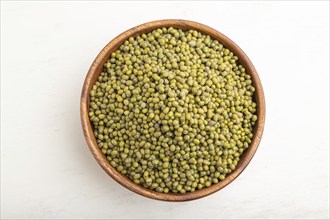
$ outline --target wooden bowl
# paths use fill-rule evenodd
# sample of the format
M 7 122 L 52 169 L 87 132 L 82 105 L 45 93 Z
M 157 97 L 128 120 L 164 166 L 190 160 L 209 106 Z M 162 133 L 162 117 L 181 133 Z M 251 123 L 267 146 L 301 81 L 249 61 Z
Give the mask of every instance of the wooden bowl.
M 223 188 L 236 179 L 249 163 L 254 155 L 257 149 L 261 139 L 264 127 L 265 117 L 265 100 L 262 86 L 256 70 L 246 54 L 230 39 L 221 33 L 205 25 L 191 21 L 181 20 L 160 20 L 150 22 L 137 26 L 126 31 L 115 38 L 103 48 L 94 61 L 91 66 L 85 80 L 81 96 L 80 110 L 82 126 L 86 141 L 92 154 L 101 167 L 116 181 L 128 189 L 141 195 L 154 199 L 168 201 L 186 201 L 201 198 L 211 194 Z M 96 81 L 103 68 L 103 64 L 109 59 L 110 54 L 116 50 L 123 42 L 129 38 L 148 32 L 161 27 L 170 27 L 179 28 L 185 30 L 193 29 L 208 35 L 217 40 L 234 53 L 239 58 L 239 62 L 244 66 L 247 72 L 252 78 L 253 84 L 256 90 L 254 98 L 257 104 L 257 114 L 258 118 L 257 123 L 254 128 L 254 133 L 252 141 L 249 147 L 242 155 L 237 167 L 222 181 L 209 187 L 191 192 L 182 194 L 176 193 L 161 193 L 148 189 L 136 184 L 128 178 L 120 173 L 111 165 L 98 147 L 93 133 L 93 129 L 88 115 L 89 109 L 89 94 L 92 86 Z

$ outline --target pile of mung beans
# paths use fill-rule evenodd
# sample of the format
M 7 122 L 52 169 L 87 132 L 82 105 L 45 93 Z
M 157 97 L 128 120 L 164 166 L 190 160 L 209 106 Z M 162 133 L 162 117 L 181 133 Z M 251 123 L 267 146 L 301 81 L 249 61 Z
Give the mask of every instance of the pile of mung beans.
M 109 60 L 104 64 L 104 68 L 90 92 L 90 105 L 89 116 L 93 126 L 98 146 L 112 166 L 135 183 L 158 192 L 167 193 L 185 193 L 208 187 L 225 179 L 227 175 L 235 169 L 244 150 L 248 148 L 253 136 L 252 130 L 257 120 L 256 111 L 257 106 L 253 99 L 255 89 L 252 84 L 251 77 L 246 72 L 244 68 L 238 61 L 238 57 L 216 40 L 195 30 L 186 31 L 170 27 L 157 29 L 149 33 L 127 39 L 116 51 L 111 54 Z

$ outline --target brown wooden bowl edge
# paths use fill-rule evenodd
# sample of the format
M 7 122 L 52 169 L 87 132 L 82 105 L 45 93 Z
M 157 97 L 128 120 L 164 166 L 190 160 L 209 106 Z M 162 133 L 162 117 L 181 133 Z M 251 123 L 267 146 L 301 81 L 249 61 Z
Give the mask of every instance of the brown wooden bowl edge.
M 89 148 L 94 157 L 101 167 L 116 181 L 128 189 L 143 196 L 154 199 L 166 201 L 187 201 L 202 198 L 218 191 L 228 185 L 240 175 L 247 166 L 253 157 L 260 143 L 263 132 L 265 120 L 265 101 L 264 94 L 261 82 L 256 70 L 250 60 L 241 48 L 231 40 L 220 32 L 208 26 L 195 22 L 183 20 L 169 19 L 149 22 L 134 27 L 124 32 L 116 37 L 105 46 L 98 55 L 91 66 L 85 79 L 81 96 L 80 109 L 81 121 L 84 134 L 86 140 Z M 100 64 L 103 68 L 103 59 L 108 57 L 107 55 L 111 49 L 121 44 L 121 42 L 131 36 L 135 36 L 141 33 L 145 33 L 160 27 L 171 27 L 186 29 L 194 29 L 209 35 L 213 38 L 216 39 L 226 47 L 232 51 L 238 56 L 241 63 L 245 67 L 252 78 L 252 82 L 256 89 L 255 95 L 257 103 L 257 112 L 258 120 L 254 130 L 254 135 L 251 143 L 249 147 L 244 153 L 239 163 L 234 171 L 227 176 L 225 180 L 206 188 L 193 192 L 182 194 L 168 193 L 170 194 L 160 193 L 148 189 L 134 183 L 128 178 L 120 173 L 113 167 L 110 164 L 97 146 L 88 115 L 88 110 L 89 92 L 91 87 L 94 82 L 91 82 L 93 75 L 97 74 Z

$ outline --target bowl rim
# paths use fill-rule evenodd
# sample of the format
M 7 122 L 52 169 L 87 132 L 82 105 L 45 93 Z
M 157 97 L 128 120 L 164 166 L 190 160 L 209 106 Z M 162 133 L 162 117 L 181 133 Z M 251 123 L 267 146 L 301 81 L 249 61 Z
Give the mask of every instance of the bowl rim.
M 248 57 L 239 46 L 226 36 L 220 32 L 210 27 L 200 23 L 192 21 L 177 19 L 163 19 L 149 22 L 133 27 L 122 33 L 109 42 L 99 53 L 93 62 L 86 76 L 83 86 L 80 103 L 80 116 L 84 135 L 89 148 L 95 159 L 107 174 L 113 178 L 117 182 L 126 188 L 136 193 L 149 198 L 166 201 L 188 201 L 201 198 L 207 196 L 216 192 L 228 185 L 240 175 L 247 166 L 253 157 L 260 143 L 264 128 L 266 108 L 265 105 L 265 99 L 262 85 L 259 77 L 257 71 Z M 208 35 L 217 40 L 236 55 L 243 66 L 251 77 L 255 90 L 255 97 L 257 104 L 257 113 L 258 119 L 253 132 L 254 133 L 251 144 L 244 152 L 237 166 L 224 180 L 205 188 L 191 192 L 182 194 L 176 193 L 160 193 L 146 188 L 133 182 L 127 177 L 120 173 L 110 164 L 97 145 L 93 132 L 92 126 L 89 119 L 89 92 L 103 68 L 104 61 L 108 59 L 111 53 L 119 47 L 124 41 L 130 37 L 149 32 L 160 27 L 170 27 L 179 28 L 185 30 L 192 29 Z

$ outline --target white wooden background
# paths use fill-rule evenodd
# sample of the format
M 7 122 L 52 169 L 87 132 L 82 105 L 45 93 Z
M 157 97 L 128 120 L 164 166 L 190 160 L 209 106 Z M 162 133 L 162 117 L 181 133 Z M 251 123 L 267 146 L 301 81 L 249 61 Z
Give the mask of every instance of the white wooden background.
M 1 218 L 66 219 L 78 218 L 91 219 L 121 218 L 130 219 L 192 219 L 205 218 L 209 219 L 256 218 L 276 219 L 329 218 L 329 5 L 329 1 L 305 2 L 258 2 L 249 1 L 219 2 L 177 2 L 173 1 L 167 2 L 76 2 L 54 1 L 16 2 L 1 1 Z M 237 43 L 248 55 L 258 71 L 265 90 L 267 109 L 265 132 L 258 151 L 249 166 L 238 179 L 221 191 L 204 199 L 182 203 L 170 203 L 151 200 L 132 193 L 113 181 L 99 166 L 90 154 L 83 136 L 79 116 L 79 100 L 83 81 L 91 63 L 103 46 L 120 33 L 136 25 L 152 20 L 165 18 L 178 18 L 192 20 L 206 24 L 224 33 Z

